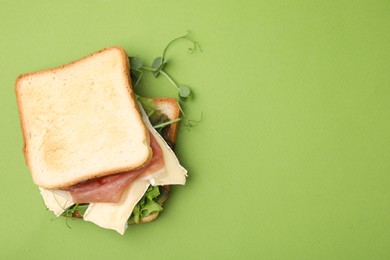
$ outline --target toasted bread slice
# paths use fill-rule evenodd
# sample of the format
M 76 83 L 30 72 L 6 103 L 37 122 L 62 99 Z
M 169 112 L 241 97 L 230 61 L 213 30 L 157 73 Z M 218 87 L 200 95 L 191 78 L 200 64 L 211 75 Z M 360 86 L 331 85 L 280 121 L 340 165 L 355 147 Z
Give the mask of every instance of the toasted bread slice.
M 160 110 L 163 114 L 165 114 L 171 121 L 180 117 L 180 109 L 176 99 L 174 98 L 154 98 L 153 100 L 155 104 L 156 109 Z M 172 143 L 172 144 L 176 144 L 177 138 L 177 133 L 179 124 L 180 123 L 177 122 L 170 124 L 168 130 L 168 141 Z
M 61 189 L 89 179 L 130 170 L 144 166 L 150 161 L 152 154 L 149 145 L 149 134 L 143 122 L 135 101 L 130 79 L 128 57 L 125 51 L 119 47 L 112 47 L 97 52 L 79 60 L 57 68 L 22 75 L 17 78 L 15 88 L 25 146 L 24 151 L 27 164 L 31 171 L 34 182 L 39 186 L 48 189 Z

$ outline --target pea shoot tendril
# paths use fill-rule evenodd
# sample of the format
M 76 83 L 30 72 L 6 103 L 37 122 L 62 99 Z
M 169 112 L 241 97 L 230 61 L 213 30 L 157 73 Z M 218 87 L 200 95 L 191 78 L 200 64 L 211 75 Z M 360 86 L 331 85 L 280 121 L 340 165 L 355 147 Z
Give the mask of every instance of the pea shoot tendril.
M 177 92 L 180 101 L 186 101 L 192 97 L 192 90 L 186 85 L 177 83 L 177 81 L 173 79 L 173 77 L 167 73 L 164 69 L 166 67 L 167 63 L 166 55 L 169 48 L 171 46 L 176 42 L 182 40 L 189 41 L 192 45 L 188 49 L 188 53 L 190 54 L 194 53 L 197 49 L 202 50 L 198 42 L 194 41 L 189 35 L 189 31 L 184 35 L 176 38 L 170 41 L 166 46 L 163 51 L 162 55 L 154 59 L 151 66 L 145 66 L 143 62 L 140 58 L 136 57 L 129 57 L 131 65 L 130 71 L 134 87 L 138 86 L 140 82 L 144 72 L 151 72 L 155 78 L 161 75 L 174 87 Z

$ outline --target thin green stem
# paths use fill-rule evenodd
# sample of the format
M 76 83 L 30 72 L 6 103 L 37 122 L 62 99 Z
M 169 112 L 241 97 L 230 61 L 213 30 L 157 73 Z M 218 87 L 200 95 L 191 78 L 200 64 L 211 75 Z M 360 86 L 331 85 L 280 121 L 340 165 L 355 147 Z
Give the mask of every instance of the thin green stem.
M 187 38 L 189 33 L 187 31 L 187 34 L 183 36 L 179 37 L 176 38 L 170 41 L 166 46 L 164 50 L 162 55 L 162 59 L 165 60 L 165 55 L 168 48 L 171 44 L 178 40 L 182 39 Z
M 143 69 L 147 71 L 155 72 L 159 69 L 158 68 L 156 69 L 151 67 L 143 66 L 140 68 Z
M 171 120 L 157 125 L 153 126 L 155 129 L 162 128 L 173 123 L 177 122 L 181 120 L 181 118 L 176 118 L 178 119 Z
M 150 111 L 147 115 L 147 117 L 149 117 L 157 110 L 154 109 Z
M 186 117 L 186 116 L 183 109 L 182 108 L 180 104 L 180 100 L 177 100 L 177 101 L 179 108 L 179 109 L 184 117 Z
M 160 74 L 162 74 L 175 88 L 179 91 L 180 89 L 177 83 L 173 80 L 171 76 L 164 71 L 162 70 L 160 70 Z
M 137 77 L 137 81 L 136 81 L 134 86 L 137 87 L 143 75 L 143 71 L 138 69 L 133 69 L 133 70 L 138 72 L 139 74 L 138 79 Z
M 165 61 L 165 56 L 168 49 L 170 45 L 179 40 L 184 39 L 190 41 L 193 45 L 190 49 L 189 47 L 189 52 L 192 53 L 196 50 L 196 49 L 198 46 L 201 52 L 202 50 L 199 44 L 188 35 L 191 33 L 187 32 L 184 36 L 178 37 L 172 40 L 168 43 L 163 51 L 162 57 L 162 61 Z
M 169 74 L 162 70 L 160 70 L 159 73 L 163 75 L 179 92 L 179 88 L 180 89 L 178 85 Z M 159 70 L 157 69 L 155 69 L 150 67 L 142 66 L 141 69 L 152 72 L 155 72 Z

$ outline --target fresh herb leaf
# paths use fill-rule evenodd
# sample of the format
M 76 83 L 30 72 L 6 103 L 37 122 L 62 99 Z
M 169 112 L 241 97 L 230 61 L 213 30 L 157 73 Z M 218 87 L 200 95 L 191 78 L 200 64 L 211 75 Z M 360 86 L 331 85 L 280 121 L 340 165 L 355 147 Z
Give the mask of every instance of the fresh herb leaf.
M 129 57 L 129 61 L 131 66 L 130 72 L 130 76 L 132 81 L 134 85 L 134 87 L 137 87 L 142 77 L 143 73 L 143 72 L 141 69 L 143 65 L 143 63 L 141 59 L 137 57 Z
M 151 214 L 159 212 L 163 210 L 162 206 L 158 203 L 160 195 L 160 191 L 159 186 L 149 186 L 143 197 L 141 199 L 136 205 L 128 222 L 131 224 L 132 223 L 139 223 L 142 217 L 143 218 L 148 216 Z M 163 196 L 167 196 L 165 192 Z
M 143 64 L 142 60 L 140 58 L 136 57 L 129 57 L 132 70 L 133 69 L 138 70 L 142 68 Z
M 155 70 L 153 71 L 152 72 L 153 76 L 157 78 L 164 67 L 165 67 L 166 63 L 166 62 L 163 61 L 162 57 L 156 57 L 153 61 L 153 62 L 151 67 Z
M 140 214 L 142 217 L 146 217 L 153 213 L 159 212 L 163 210 L 163 208 L 155 201 L 150 199 L 146 199 L 145 202 L 145 203 L 140 211 L 142 213 Z
M 159 188 L 156 186 L 149 186 L 148 190 L 147 190 L 146 194 L 145 194 L 148 199 L 152 200 L 158 197 L 160 194 Z
M 139 223 L 140 217 L 140 203 L 137 203 L 133 210 L 132 214 L 134 219 L 135 224 L 136 223 Z
M 192 97 L 192 93 L 190 88 L 188 86 L 184 85 L 179 85 L 179 96 L 180 100 L 185 101 L 188 99 Z

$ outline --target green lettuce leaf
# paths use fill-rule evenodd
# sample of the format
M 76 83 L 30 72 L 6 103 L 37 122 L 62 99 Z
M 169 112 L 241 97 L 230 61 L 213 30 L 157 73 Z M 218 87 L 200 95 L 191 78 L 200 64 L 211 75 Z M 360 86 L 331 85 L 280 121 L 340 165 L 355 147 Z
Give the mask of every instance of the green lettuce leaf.
M 147 199 L 152 200 L 156 198 L 160 195 L 160 192 L 157 186 L 149 186 L 149 187 L 146 193 L 145 194 L 146 198 L 149 198 Z
M 163 209 L 159 203 L 158 203 L 160 195 L 160 191 L 159 186 L 149 186 L 149 187 L 144 195 L 141 199 L 136 205 L 129 220 L 129 224 L 135 223 L 139 223 L 140 219 L 148 216 L 154 213 L 156 213 L 162 211 Z
M 139 223 L 140 217 L 140 204 L 138 204 L 134 207 L 131 218 L 129 219 L 133 218 L 134 223 Z
M 140 211 L 141 214 L 139 214 L 143 217 L 149 216 L 150 214 L 162 211 L 163 209 L 158 203 L 152 200 L 147 199 L 146 202 Z

